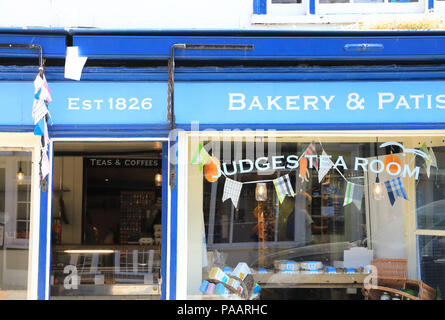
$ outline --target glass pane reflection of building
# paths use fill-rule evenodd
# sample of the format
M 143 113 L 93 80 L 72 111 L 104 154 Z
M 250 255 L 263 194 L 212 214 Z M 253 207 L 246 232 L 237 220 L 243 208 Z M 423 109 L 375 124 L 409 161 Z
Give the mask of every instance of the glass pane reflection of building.
M 32 172 L 31 159 L 32 153 L 21 151 L 0 151 L 0 270 L 1 274 L 0 279 L 0 299 L 27 299 L 29 258 L 29 239 L 31 215 L 31 180 Z

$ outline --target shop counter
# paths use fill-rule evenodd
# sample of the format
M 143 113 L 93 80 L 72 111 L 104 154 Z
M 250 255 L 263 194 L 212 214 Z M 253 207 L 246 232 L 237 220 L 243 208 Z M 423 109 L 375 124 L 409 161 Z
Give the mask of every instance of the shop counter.
M 119 296 L 131 296 L 135 299 L 139 296 L 148 299 L 160 296 L 160 267 L 161 263 L 160 246 L 152 245 L 59 245 L 53 247 L 53 257 L 51 273 L 51 297 L 72 296 L 90 298 L 94 297 Z

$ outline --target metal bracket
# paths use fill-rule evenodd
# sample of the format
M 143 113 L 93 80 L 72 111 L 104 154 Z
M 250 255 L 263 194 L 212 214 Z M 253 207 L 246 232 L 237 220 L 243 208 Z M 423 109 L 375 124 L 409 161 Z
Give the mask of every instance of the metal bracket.
M 44 70 L 44 64 L 45 62 L 43 58 L 43 51 L 41 46 L 37 44 L 29 44 L 9 43 L 0 43 L 0 49 L 21 49 L 38 50 L 39 52 L 39 72 L 40 76 L 43 76 Z M 40 179 L 40 183 L 41 191 L 46 193 L 48 184 L 46 178 L 44 179 L 42 178 L 41 165 L 42 157 L 42 153 L 43 151 L 41 149 L 40 163 L 39 168 L 40 166 L 40 173 L 39 171 Z M 46 120 L 48 120 L 48 115 L 46 115 Z M 44 138 L 42 137 L 42 142 Z
M 43 57 L 42 48 L 40 45 L 36 44 L 28 44 L 8 43 L 0 43 L 0 49 L 24 49 L 35 50 L 39 50 L 39 69 L 42 74 L 44 66 L 44 61 Z

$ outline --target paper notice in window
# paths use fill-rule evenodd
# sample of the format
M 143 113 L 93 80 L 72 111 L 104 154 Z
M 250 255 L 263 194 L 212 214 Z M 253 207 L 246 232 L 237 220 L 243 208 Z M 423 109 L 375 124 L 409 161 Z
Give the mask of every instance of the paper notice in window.
M 78 47 L 67 47 L 67 51 L 65 65 L 65 70 L 64 77 L 70 79 L 79 81 L 81 77 L 82 71 L 87 59 L 87 57 L 79 57 L 78 52 Z

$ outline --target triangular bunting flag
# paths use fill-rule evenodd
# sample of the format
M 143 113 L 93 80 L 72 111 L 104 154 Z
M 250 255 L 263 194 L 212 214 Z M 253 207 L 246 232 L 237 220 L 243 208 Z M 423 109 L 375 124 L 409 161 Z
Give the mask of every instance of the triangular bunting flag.
M 46 126 L 45 120 L 43 117 L 37 124 L 35 127 L 34 132 L 35 135 L 44 136 L 45 134 L 45 124 Z
M 408 200 L 403 184 L 400 177 L 391 180 L 385 181 L 385 185 L 388 193 L 388 195 L 391 205 L 394 205 L 395 202 L 397 197 L 402 197 L 406 200 Z
M 202 145 L 203 144 L 199 144 L 198 149 L 192 159 L 192 164 L 198 164 L 200 165 L 200 169 L 202 172 L 203 167 L 211 158 L 207 151 L 206 150 Z
M 43 75 L 38 74 L 35 79 L 34 81 L 35 95 L 35 99 L 38 99 L 50 102 L 52 101 L 51 93 L 50 93 L 49 89 L 45 76 Z
M 273 180 L 274 185 L 280 202 L 281 203 L 283 202 L 286 195 L 292 196 L 296 196 L 295 195 L 294 191 L 290 182 L 290 179 L 288 174 L 286 174 L 286 175 Z
M 230 198 L 232 202 L 236 209 L 238 202 L 243 183 L 235 181 L 229 178 L 226 178 L 224 188 L 222 200 L 223 202 Z
M 431 162 L 431 166 L 437 168 L 438 168 L 437 165 L 437 160 L 435 156 L 435 154 L 432 147 L 429 147 L 428 150 L 428 154 L 430 158 Z
M 316 146 L 314 141 L 311 142 L 311 143 L 306 149 L 303 154 L 304 155 L 317 155 L 316 152 Z M 313 158 L 313 159 L 313 165 L 318 172 L 319 169 L 318 161 L 316 157 Z
M 422 143 L 424 144 L 418 149 L 428 155 L 429 159 L 425 160 L 424 167 L 426 171 L 428 179 L 430 176 L 430 170 L 431 166 L 437 168 L 437 161 L 433 150 L 432 147 L 427 147 L 426 143 Z
M 319 167 L 318 176 L 318 180 L 320 184 L 324 177 L 334 165 L 334 163 L 329 159 L 327 165 L 321 166 Z M 327 156 L 327 155 L 325 151 L 323 149 L 322 156 Z M 324 162 L 326 162 L 325 160 Z
M 346 189 L 343 206 L 345 206 L 351 203 L 352 202 L 356 206 L 358 210 L 361 210 L 361 206 L 363 195 L 363 186 L 352 183 L 348 181 L 347 184 Z

